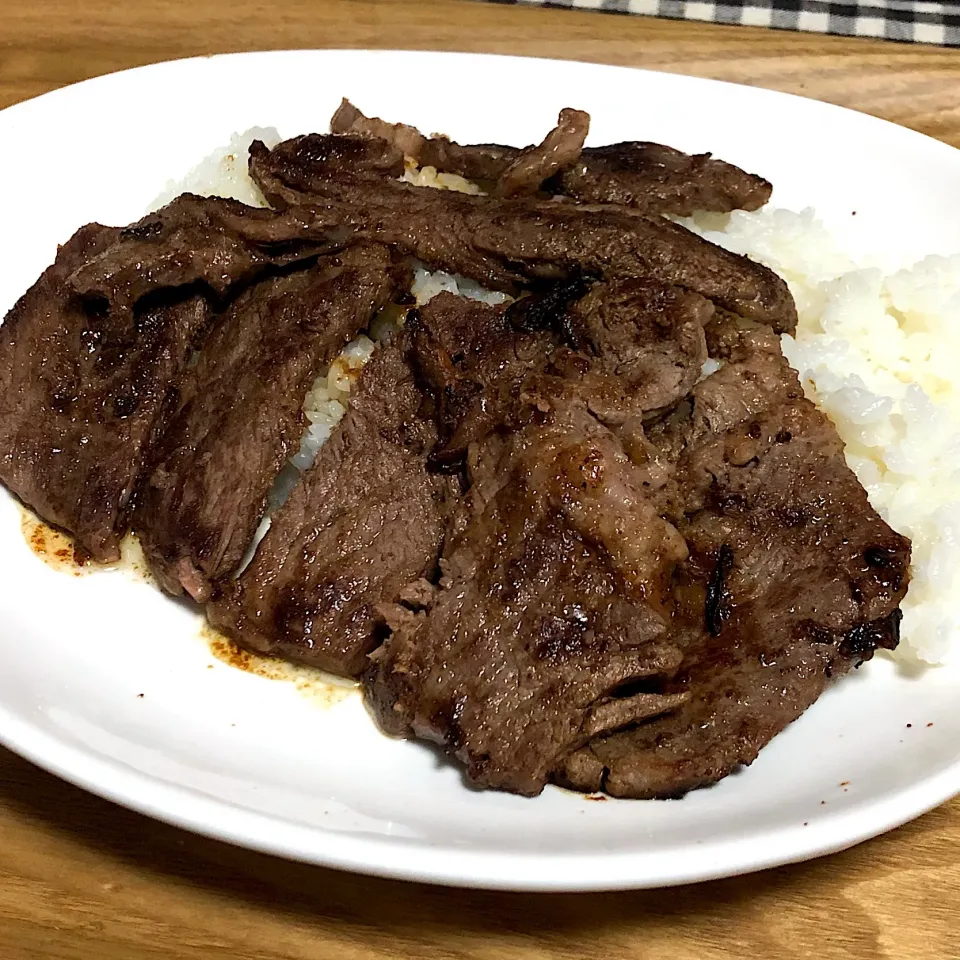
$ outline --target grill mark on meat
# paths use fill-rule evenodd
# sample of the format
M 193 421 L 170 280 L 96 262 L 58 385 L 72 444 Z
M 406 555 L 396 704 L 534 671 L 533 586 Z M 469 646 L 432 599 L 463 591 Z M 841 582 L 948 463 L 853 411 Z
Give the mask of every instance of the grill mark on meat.
M 360 244 L 340 256 L 296 272 L 266 279 L 243 292 L 230 306 L 184 386 L 181 408 L 166 434 L 149 479 L 140 492 L 134 525 L 153 573 L 165 589 L 177 595 L 185 589 L 196 601 L 208 600 L 215 582 L 236 569 L 266 508 L 268 490 L 288 455 L 296 448 L 303 428 L 302 401 L 319 368 L 330 362 L 388 300 L 396 286 L 409 283 L 410 272 L 392 264 L 389 250 L 380 246 Z
M 206 607 L 210 622 L 241 645 L 254 651 L 304 662 L 342 676 L 355 676 L 362 670 L 368 653 L 379 643 L 377 605 L 396 602 L 410 583 L 435 574 L 449 502 L 457 492 L 454 481 L 429 476 L 424 462 L 435 437 L 430 423 L 418 417 L 423 400 L 405 357 L 405 337 L 400 344 L 379 348 L 364 368 L 352 393 L 349 409 L 285 504 L 278 511 L 246 570 Z
M 698 210 L 726 213 L 736 209 L 757 210 L 768 201 L 773 188 L 767 180 L 705 154 L 689 155 L 667 146 L 646 142 L 627 142 L 583 149 L 577 161 L 543 184 L 548 191 L 567 195 L 583 202 L 631 206 L 649 214 L 691 215 Z M 332 134 L 352 133 L 384 139 L 421 164 L 478 181 L 497 182 L 521 156 L 537 150 L 533 147 L 520 148 L 489 144 L 462 145 L 440 136 L 428 138 L 411 126 L 366 117 L 345 99 L 331 121 Z
M 714 636 L 719 636 L 725 621 L 730 617 L 730 611 L 728 606 L 729 596 L 726 587 L 726 581 L 733 564 L 733 552 L 727 544 L 722 544 L 718 550 L 713 572 L 707 585 L 705 603 L 705 622 L 707 630 Z
M 441 564 L 443 578 L 427 611 L 419 614 L 394 609 L 387 617 L 393 632 L 374 657 L 364 682 L 374 713 L 386 731 L 441 743 L 464 763 L 471 782 L 533 796 L 541 790 L 552 767 L 590 737 L 675 708 L 688 698 L 682 690 L 664 698 L 652 691 L 617 697 L 630 680 L 671 675 L 679 654 L 669 640 L 663 590 L 673 564 L 685 554 L 682 538 L 658 517 L 615 438 L 580 407 L 556 407 L 546 425 L 532 425 L 503 439 L 493 434 L 471 457 L 472 488 L 453 523 Z
M 540 330 L 555 330 L 562 333 L 569 342 L 573 340 L 568 319 L 571 305 L 585 296 L 597 278 L 586 274 L 577 272 L 568 278 L 553 284 L 528 296 L 521 297 L 508 306 L 507 315 L 510 323 L 515 329 L 530 332 Z M 571 342 L 571 346 L 577 348 L 577 344 Z
M 153 298 L 128 317 L 112 317 L 102 301 L 86 302 L 72 291 L 68 278 L 80 266 L 103 254 L 117 242 L 120 230 L 92 224 L 80 229 L 59 251 L 55 262 L 10 310 L 0 331 L 0 478 L 18 496 L 47 521 L 72 533 L 80 547 L 99 562 L 119 558 L 119 543 L 127 528 L 127 512 L 145 457 L 169 417 L 189 354 L 207 331 L 209 312 L 203 299 L 184 289 L 180 298 Z
M 496 289 L 516 293 L 525 283 L 565 278 L 586 271 L 609 278 L 646 278 L 691 289 L 739 315 L 769 324 L 782 333 L 795 330 L 797 311 L 784 280 L 759 263 L 722 249 L 674 223 L 658 218 L 648 218 L 617 208 L 583 208 L 572 204 L 469 196 L 387 180 L 339 176 L 336 171 L 299 171 L 285 142 L 270 150 L 257 140 L 250 147 L 250 173 L 269 199 L 279 207 L 300 206 L 293 234 L 323 237 L 344 226 L 371 238 L 398 245 L 431 266 L 464 275 Z

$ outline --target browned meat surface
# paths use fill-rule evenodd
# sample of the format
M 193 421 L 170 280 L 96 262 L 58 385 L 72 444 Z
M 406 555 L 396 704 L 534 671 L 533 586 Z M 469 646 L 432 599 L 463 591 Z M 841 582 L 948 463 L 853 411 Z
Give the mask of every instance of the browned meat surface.
M 68 282 L 82 296 L 106 298 L 112 309 L 129 309 L 145 294 L 202 283 L 222 297 L 233 287 L 248 281 L 268 266 L 276 267 L 292 264 L 320 253 L 343 248 L 350 232 L 315 232 L 308 239 L 291 219 L 278 217 L 273 211 L 248 206 L 233 200 L 184 194 L 166 206 L 114 234 L 112 242 L 79 260 Z
M 187 592 L 201 602 L 209 598 L 213 583 L 236 569 L 266 508 L 268 490 L 288 456 L 296 452 L 303 426 L 301 405 L 313 379 L 372 318 L 398 288 L 409 288 L 409 270 L 394 278 L 390 252 L 378 245 L 359 245 L 335 258 L 327 259 L 310 268 L 266 279 L 247 289 L 230 305 L 184 386 L 185 402 L 163 438 L 156 466 L 139 495 L 134 524 L 151 567 L 165 589 L 173 593 Z
M 552 176 L 561 174 L 575 164 L 581 153 L 589 128 L 589 115 L 582 111 L 565 108 L 559 114 L 557 126 L 551 130 L 540 145 L 522 150 L 498 178 L 495 191 L 498 196 L 509 197 L 517 194 L 537 192 L 545 180 Z
M 403 155 L 415 161 L 422 167 L 430 166 L 442 171 L 453 172 L 473 181 L 496 181 L 520 152 L 517 148 L 491 144 L 460 145 L 446 137 L 438 135 L 427 137 L 414 127 L 401 123 L 392 123 L 376 118 L 368 118 L 345 98 L 331 119 L 330 130 L 332 134 L 352 134 L 383 139 L 395 146 Z
M 83 227 L 0 327 L 0 479 L 45 519 L 66 529 L 97 559 L 113 559 L 131 523 L 162 586 L 203 602 L 210 622 L 248 649 L 363 679 L 371 709 L 386 732 L 433 741 L 463 764 L 472 784 L 534 796 L 549 782 L 626 797 L 676 797 L 748 763 L 836 679 L 897 641 L 911 545 L 881 521 L 849 468 L 836 429 L 807 399 L 781 352 L 779 335 L 796 327 L 796 309 L 785 282 L 759 263 L 720 248 L 662 215 L 758 208 L 770 195 L 770 183 L 720 161 L 638 141 L 584 149 L 589 116 L 569 108 L 537 146 L 465 145 L 363 115 L 345 100 L 330 123 L 333 133 L 251 146 L 249 168 L 273 210 L 187 194 L 128 228 Z M 444 293 L 417 310 L 363 369 L 342 420 L 282 505 L 269 505 L 270 488 L 302 435 L 302 401 L 314 377 L 410 278 L 412 257 L 516 297 L 497 307 Z M 427 189 L 401 181 L 406 157 L 477 181 L 483 196 Z M 254 532 L 268 505 L 276 508 L 255 551 Z M 720 368 L 701 380 L 708 354 Z
M 646 142 L 624 142 L 586 149 L 544 186 L 551 192 L 568 195 L 582 202 L 631 206 L 648 214 L 688 216 L 699 210 L 724 213 L 737 209 L 757 210 L 768 201 L 773 188 L 767 180 L 705 154 L 689 155 L 668 146 Z M 533 154 L 537 147 L 517 148 L 489 144 L 461 145 L 441 136 L 427 137 L 409 125 L 389 123 L 365 116 L 346 100 L 331 121 L 331 133 L 353 133 L 385 139 L 423 166 L 429 165 L 477 181 L 499 181 L 520 156 Z
M 642 297 L 618 284 L 598 284 L 592 293 L 571 308 L 588 284 L 575 281 L 523 298 L 505 309 L 443 293 L 429 301 L 410 322 L 417 370 L 435 400 L 441 443 L 431 458 L 435 464 L 459 464 L 468 447 L 502 425 L 515 427 L 528 421 L 539 409 L 561 395 L 584 406 L 608 426 L 646 417 L 669 400 L 681 399 L 698 376 L 705 356 L 702 321 L 713 312 L 708 300 L 680 291 Z M 560 333 L 564 330 L 590 351 L 591 356 L 560 346 Z M 660 327 L 675 325 L 691 343 L 674 350 L 675 342 Z M 687 360 L 687 387 L 678 393 L 678 365 Z M 615 315 L 619 322 L 593 322 L 598 315 Z M 679 357 L 685 348 L 693 356 Z M 673 316 L 659 316 L 672 308 Z
M 397 245 L 434 267 L 465 275 L 491 287 L 514 292 L 531 281 L 560 279 L 587 271 L 609 278 L 637 278 L 654 280 L 692 290 L 737 314 L 769 324 L 779 331 L 793 331 L 796 323 L 795 305 L 784 281 L 763 265 L 722 249 L 674 223 L 615 209 L 584 209 L 572 204 L 518 199 L 498 200 L 418 187 L 390 180 L 340 177 L 336 170 L 302 169 L 292 156 L 286 141 L 271 151 L 256 141 L 250 152 L 250 171 L 270 201 L 280 206 L 309 206 L 291 213 L 293 235 L 329 236 L 338 227 L 349 227 L 370 238 Z
M 440 561 L 444 579 L 419 614 L 398 606 L 386 611 L 392 634 L 375 656 L 364 682 L 379 723 L 388 731 L 438 742 L 465 764 L 468 778 L 475 784 L 534 796 L 563 759 L 588 739 L 678 707 L 686 694 L 662 696 L 655 689 L 676 669 L 681 655 L 670 635 L 663 593 L 674 564 L 686 555 L 682 537 L 660 518 L 644 490 L 644 474 L 627 459 L 615 438 L 581 408 L 556 405 L 542 424 L 532 424 L 504 440 L 495 435 L 483 444 L 471 463 L 472 486 Z
M 566 328 L 570 345 L 595 358 L 599 367 L 623 381 L 645 414 L 666 409 L 685 397 L 698 379 L 707 356 L 704 328 L 715 312 L 710 302 L 696 293 L 650 281 L 625 280 L 598 284 L 567 313 Z
M 73 533 L 79 545 L 99 561 L 117 559 L 120 541 L 127 528 L 127 510 L 145 455 L 154 437 L 161 431 L 174 400 L 186 360 L 208 327 L 208 309 L 200 297 L 144 303 L 131 315 L 116 316 L 75 296 L 67 279 L 80 266 L 116 245 L 120 230 L 92 224 L 80 229 L 60 250 L 55 261 L 9 312 L 0 330 L 0 479 L 45 520 Z
M 675 713 L 612 736 L 598 738 L 560 765 L 558 781 L 585 790 L 604 789 L 618 797 L 672 797 L 722 778 L 740 765 L 751 763 L 765 744 L 809 707 L 830 682 L 871 657 L 877 648 L 893 648 L 898 641 L 899 607 L 908 583 L 909 542 L 891 530 L 869 506 L 865 492 L 846 465 L 836 429 L 802 395 L 800 386 L 769 334 L 756 332 L 742 336 L 726 367 L 694 389 L 692 415 L 679 427 L 686 443 L 678 465 L 687 517 L 680 527 L 691 553 L 676 587 L 687 621 L 702 624 L 685 650 L 681 670 L 661 687 L 664 694 L 690 693 L 689 699 Z
M 649 214 L 657 213 L 688 217 L 698 211 L 725 213 L 737 209 L 756 210 L 766 204 L 772 194 L 772 185 L 762 177 L 747 173 L 734 165 L 712 158 L 710 154 L 689 155 L 667 146 L 645 142 L 624 142 L 584 150 L 580 161 L 558 175 L 546 187 L 586 203 L 619 204 L 635 208 Z
M 445 292 L 433 298 L 409 322 L 412 335 L 413 357 L 420 377 L 435 400 L 441 443 L 433 458 L 438 464 L 461 460 L 469 444 L 482 439 L 502 424 L 516 404 L 524 383 L 530 376 L 546 367 L 556 346 L 555 338 L 545 331 L 520 331 L 511 326 L 509 309 L 459 297 Z
M 443 536 L 445 503 L 451 484 L 429 476 L 424 465 L 433 437 L 429 422 L 418 418 L 422 398 L 399 346 L 381 348 L 365 367 L 351 397 L 349 410 L 272 523 L 251 562 L 238 579 L 225 584 L 223 594 L 207 607 L 210 622 L 249 649 L 307 663 L 339 675 L 354 676 L 364 668 L 367 653 L 376 645 L 377 604 L 397 601 L 404 586 L 434 574 Z

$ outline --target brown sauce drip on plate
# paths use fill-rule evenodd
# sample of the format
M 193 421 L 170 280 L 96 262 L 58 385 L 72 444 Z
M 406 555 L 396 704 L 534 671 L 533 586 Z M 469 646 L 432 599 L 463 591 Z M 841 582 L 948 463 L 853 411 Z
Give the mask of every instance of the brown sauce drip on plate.
M 199 633 L 206 641 L 213 655 L 225 664 L 266 679 L 291 682 L 296 690 L 324 708 L 332 707 L 349 699 L 358 693 L 359 688 L 357 684 L 331 677 L 327 674 L 312 668 L 261 655 L 243 649 L 204 622 Z
M 72 539 L 64 532 L 49 526 L 30 512 L 21 507 L 21 530 L 25 540 L 32 552 L 48 565 L 60 572 L 75 576 L 81 576 L 98 567 L 76 548 Z

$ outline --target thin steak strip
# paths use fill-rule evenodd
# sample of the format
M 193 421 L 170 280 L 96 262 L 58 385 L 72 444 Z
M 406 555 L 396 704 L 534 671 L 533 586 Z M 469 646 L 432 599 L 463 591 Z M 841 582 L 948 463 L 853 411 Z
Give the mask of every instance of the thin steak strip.
M 238 565 L 266 508 L 268 490 L 289 454 L 296 451 L 303 425 L 302 401 L 315 375 L 362 329 L 400 286 L 409 286 L 409 274 L 395 267 L 388 248 L 364 243 L 306 269 L 265 279 L 244 291 L 226 311 L 184 387 L 185 400 L 163 440 L 155 468 L 139 495 L 134 524 L 152 569 L 163 587 L 174 594 L 185 590 L 199 602 L 209 599 L 215 582 L 230 574 Z
M 210 311 L 202 297 L 188 296 L 168 302 L 154 300 L 123 316 L 112 315 L 101 302 L 90 303 L 77 296 L 67 280 L 76 270 L 119 243 L 121 230 L 92 224 L 81 228 L 59 251 L 55 262 L 10 310 L 0 330 L 0 480 L 47 521 L 73 533 L 79 546 L 97 560 L 108 561 L 119 557 L 119 542 L 126 530 L 128 507 L 150 445 L 163 429 L 176 396 L 187 358 L 207 331 Z
M 490 287 L 514 292 L 533 281 L 557 280 L 587 271 L 609 278 L 643 278 L 692 290 L 733 312 L 788 332 L 796 328 L 796 309 L 785 282 L 765 266 L 716 246 L 681 226 L 659 218 L 649 218 L 617 208 L 584 208 L 574 204 L 521 199 L 494 199 L 419 187 L 383 178 L 351 177 L 321 164 L 304 163 L 303 137 L 294 144 L 282 143 L 271 151 L 257 140 L 250 148 L 250 172 L 271 202 L 280 207 L 296 207 L 287 214 L 303 231 L 321 237 L 340 227 L 399 246 L 434 267 L 464 274 Z
M 348 412 L 321 449 L 315 463 L 278 512 L 247 569 L 206 608 L 210 622 L 247 648 L 301 662 L 344 676 L 358 676 L 378 639 L 376 606 L 382 602 L 396 602 L 406 585 L 434 573 L 443 537 L 445 503 L 451 484 L 428 474 L 425 463 L 436 433 L 419 414 L 423 397 L 415 383 L 402 344 L 380 348 L 364 368 L 351 396 Z
M 757 210 L 768 201 L 773 188 L 767 180 L 706 154 L 690 155 L 665 145 L 647 142 L 625 142 L 585 149 L 544 184 L 545 177 L 537 184 L 550 192 L 569 196 L 582 202 L 627 205 L 648 214 L 688 216 L 699 210 L 724 213 L 737 209 Z M 475 181 L 499 182 L 507 169 L 516 164 L 520 155 L 533 153 L 537 148 L 520 148 L 489 144 L 462 145 L 441 136 L 426 137 L 410 125 L 394 124 L 366 117 L 345 99 L 331 120 L 331 133 L 358 134 L 387 140 L 422 166 L 432 166 L 441 171 L 455 173 Z M 547 138 L 557 138 L 563 133 L 563 121 Z

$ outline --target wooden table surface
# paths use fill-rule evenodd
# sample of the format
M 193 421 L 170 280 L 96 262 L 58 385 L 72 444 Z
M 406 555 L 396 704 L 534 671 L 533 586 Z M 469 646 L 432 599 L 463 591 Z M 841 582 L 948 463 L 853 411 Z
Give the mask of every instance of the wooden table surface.
M 140 958 L 350 960 L 394 957 L 519 959 L 596 957 L 701 960 L 724 957 L 793 958 L 960 958 L 960 802 L 954 802 L 887 836 L 830 858 L 753 876 L 666 891 L 587 895 L 516 895 L 450 890 L 354 876 L 284 862 L 192 836 L 83 793 L 0 749 L 0 960 L 136 960 Z M 960 146 L 960 50 L 578 12 L 442 0 L 177 0 L 148 3 L 96 0 L 11 1 L 0 10 L 0 108 L 86 77 L 153 61 L 213 52 L 296 47 L 394 47 L 515 53 L 635 65 L 737 81 L 811 96 L 875 114 Z

